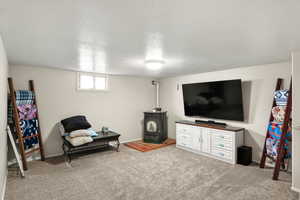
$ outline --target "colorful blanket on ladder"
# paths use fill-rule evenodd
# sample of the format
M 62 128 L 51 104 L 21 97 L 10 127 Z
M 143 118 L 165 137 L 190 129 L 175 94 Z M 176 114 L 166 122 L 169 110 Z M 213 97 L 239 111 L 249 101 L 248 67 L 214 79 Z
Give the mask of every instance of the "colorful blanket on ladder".
M 37 116 L 37 108 L 35 104 L 34 103 L 34 94 L 32 91 L 24 90 L 18 90 L 15 94 L 16 98 L 16 102 L 18 114 L 20 122 L 25 150 L 31 149 L 32 148 L 39 143 L 38 138 L 38 134 L 41 134 L 38 132 L 39 128 Z M 8 105 L 8 123 L 11 124 L 13 123 L 13 111 L 11 101 Z
M 33 104 L 34 98 L 34 93 L 32 91 L 24 90 L 20 90 L 16 91 L 16 104 L 18 105 L 29 104 Z
M 267 154 L 274 159 L 276 159 L 278 154 L 278 149 L 280 142 L 280 141 L 282 134 L 283 123 L 281 122 L 271 122 L 268 127 L 268 130 L 269 136 L 266 141 L 266 146 Z M 284 140 L 284 158 L 287 158 L 291 157 L 291 153 L 289 151 L 289 142 L 287 138 L 291 137 L 291 130 L 290 126 L 287 135 L 286 133 L 286 137 Z
M 24 146 L 25 150 L 28 149 L 33 148 L 37 143 L 38 145 L 38 139 L 37 135 L 39 134 L 38 131 L 38 120 L 36 119 L 33 119 L 29 120 L 22 120 L 21 119 L 20 124 L 23 134 L 24 142 Z

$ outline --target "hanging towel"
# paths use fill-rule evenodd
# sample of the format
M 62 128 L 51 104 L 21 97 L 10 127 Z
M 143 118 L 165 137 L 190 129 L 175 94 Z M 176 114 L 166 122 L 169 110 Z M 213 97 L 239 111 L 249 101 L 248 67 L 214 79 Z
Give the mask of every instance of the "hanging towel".
M 33 147 L 34 145 L 38 144 L 38 140 L 37 136 L 38 132 L 38 120 L 36 119 L 32 119 L 30 120 L 22 120 L 20 121 L 20 125 L 22 130 L 24 141 L 24 147 L 25 149 L 29 149 Z
M 282 122 L 284 121 L 285 113 L 286 106 L 277 106 L 272 109 L 272 114 L 275 122 Z
M 287 105 L 287 101 L 289 94 L 289 90 L 277 90 L 279 91 L 275 91 L 274 95 L 277 106 L 285 106 Z
M 31 92 L 33 91 L 23 90 L 19 90 L 17 91 L 16 92 L 16 104 L 18 105 L 29 104 L 33 104 L 34 97 L 34 93 Z
M 267 138 L 266 143 L 267 154 L 275 159 L 277 159 L 276 158 L 278 154 L 278 149 L 280 141 L 282 134 L 283 123 L 281 122 L 271 122 L 268 127 L 269 138 Z M 288 146 L 289 144 L 288 137 L 291 137 L 291 128 L 289 127 L 286 137 L 284 141 L 284 158 L 288 158 L 292 155 L 290 154 L 292 153 L 288 152 L 289 147 Z
M 36 105 L 30 104 L 25 104 L 21 105 L 18 105 L 17 107 L 19 112 L 19 116 L 20 120 L 29 120 L 34 119 L 38 116 L 36 115 L 37 113 L 37 109 Z

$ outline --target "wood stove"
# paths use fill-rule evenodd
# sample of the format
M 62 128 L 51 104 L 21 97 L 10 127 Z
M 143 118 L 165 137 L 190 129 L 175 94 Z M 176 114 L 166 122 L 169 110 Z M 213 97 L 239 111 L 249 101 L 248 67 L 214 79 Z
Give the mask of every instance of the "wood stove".
M 144 112 L 144 134 L 143 136 L 144 142 L 149 143 L 153 143 L 160 144 L 164 142 L 167 138 L 168 137 L 167 124 L 167 112 Z

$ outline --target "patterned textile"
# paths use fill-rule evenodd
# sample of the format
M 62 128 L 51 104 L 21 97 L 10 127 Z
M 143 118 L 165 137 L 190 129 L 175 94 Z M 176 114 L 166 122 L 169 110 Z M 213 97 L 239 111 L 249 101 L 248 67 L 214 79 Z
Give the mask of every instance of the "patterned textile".
M 22 105 L 18 105 L 17 107 L 19 112 L 19 116 L 20 120 L 30 120 L 36 118 L 37 110 L 36 105 L 30 104 L 24 104 Z
M 267 138 L 266 143 L 267 154 L 273 158 L 276 159 L 279 145 L 282 133 L 283 123 L 279 122 L 271 122 L 269 125 L 268 130 L 269 134 L 269 138 Z M 292 153 L 288 152 L 289 147 L 288 149 L 289 142 L 287 138 L 290 137 L 291 137 L 291 129 L 289 126 L 288 134 L 287 132 L 286 137 L 284 141 L 284 158 L 288 158 L 292 155 L 290 154 Z
M 289 94 L 289 90 L 278 90 L 277 92 L 276 90 L 274 95 L 276 102 L 277 106 L 285 106 L 287 105 L 287 101 Z
M 34 97 L 34 93 L 30 92 L 32 91 L 24 90 L 19 90 L 17 91 L 16 92 L 16 103 L 17 105 L 28 104 L 33 104 Z
M 271 138 L 267 138 L 266 142 L 266 146 L 267 154 L 273 158 L 274 159 L 278 158 L 277 157 L 277 151 L 279 144 L 279 140 L 278 140 Z
M 38 137 L 34 135 L 38 134 L 38 120 L 36 119 L 32 119 L 30 120 L 21 120 L 20 123 L 21 128 L 23 133 L 24 143 L 24 147 L 25 149 L 29 149 L 33 147 L 34 147 L 34 145 L 38 144 Z
M 272 109 L 272 114 L 274 118 L 274 121 L 277 122 L 282 122 L 284 121 L 285 113 L 286 106 L 277 106 Z
M 7 116 L 7 120 L 8 124 L 13 124 L 14 123 L 13 120 L 13 108 L 11 103 L 9 101 L 8 103 L 7 106 L 8 104 Z

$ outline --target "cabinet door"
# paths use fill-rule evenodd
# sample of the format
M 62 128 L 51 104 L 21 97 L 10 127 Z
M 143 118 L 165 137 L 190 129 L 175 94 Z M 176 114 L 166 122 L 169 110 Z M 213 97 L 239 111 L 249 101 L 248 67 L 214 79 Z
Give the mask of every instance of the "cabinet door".
M 190 148 L 192 148 L 192 139 L 191 135 L 185 134 L 178 134 L 177 137 L 177 143 L 178 145 Z
M 182 134 L 178 134 L 177 132 L 176 137 L 176 144 L 179 145 L 183 145 L 184 141 L 183 142 L 184 137 L 183 139 Z
M 211 133 L 210 129 L 204 128 L 202 130 L 202 151 L 206 153 L 211 153 Z
M 193 126 L 192 126 L 190 130 L 190 132 L 192 136 L 192 141 L 191 148 L 198 151 L 201 151 L 202 141 L 201 131 L 202 129 L 201 127 Z

